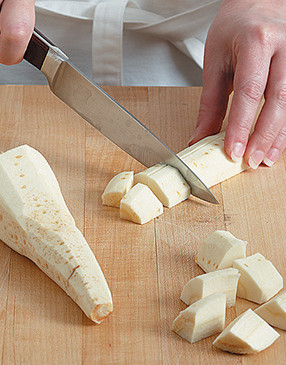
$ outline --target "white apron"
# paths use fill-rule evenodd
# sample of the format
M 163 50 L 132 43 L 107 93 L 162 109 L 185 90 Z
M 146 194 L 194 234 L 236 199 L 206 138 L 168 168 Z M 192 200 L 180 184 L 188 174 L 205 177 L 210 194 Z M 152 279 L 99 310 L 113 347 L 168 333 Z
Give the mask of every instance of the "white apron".
M 64 51 L 69 56 L 71 61 L 98 84 L 105 85 L 189 86 L 201 84 L 201 71 L 203 64 L 204 45 L 207 31 L 220 5 L 221 0 L 80 0 L 36 0 L 36 26 Z M 29 65 L 24 62 L 22 64 L 10 67 L 0 66 L 0 83 L 43 83 L 45 79 Z

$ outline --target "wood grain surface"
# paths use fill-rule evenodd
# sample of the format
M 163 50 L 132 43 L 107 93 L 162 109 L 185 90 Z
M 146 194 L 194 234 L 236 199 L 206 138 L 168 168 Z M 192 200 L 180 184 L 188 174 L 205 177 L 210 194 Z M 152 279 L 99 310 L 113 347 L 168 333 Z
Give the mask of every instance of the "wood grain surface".
M 217 206 L 191 199 L 173 208 L 164 210 L 164 214 L 148 224 L 141 226 L 120 219 L 118 209 L 101 206 L 101 195 L 108 181 L 117 173 L 128 170 L 141 171 L 143 167 L 100 134 L 55 97 L 46 86 L 0 86 L 0 153 L 22 144 L 28 144 L 41 152 L 49 162 L 59 181 L 65 200 L 79 227 L 85 235 L 102 268 L 113 295 L 114 313 L 100 325 L 94 325 L 65 293 L 30 261 L 9 249 L 4 243 L 0 242 L 0 361 L 1 365 L 114 364 L 220 364 L 265 365 L 286 363 L 286 337 L 284 331 L 278 330 L 281 336 L 274 345 L 257 355 L 239 356 L 217 350 L 211 345 L 216 335 L 193 344 L 186 342 L 171 331 L 172 321 L 185 306 L 179 299 L 182 288 L 189 279 L 204 272 L 194 263 L 194 257 L 201 241 L 216 229 L 227 229 L 239 238 L 249 241 L 247 254 L 259 252 L 272 261 L 285 279 L 286 275 L 285 241 L 286 231 L 286 188 L 285 155 L 271 168 L 261 167 L 256 171 L 247 171 L 211 189 L 220 202 Z M 106 87 L 107 91 L 136 116 L 176 152 L 184 148 L 195 126 L 201 88 L 152 88 Z M 236 307 L 227 310 L 226 324 L 248 308 L 257 308 L 256 304 L 238 298 Z

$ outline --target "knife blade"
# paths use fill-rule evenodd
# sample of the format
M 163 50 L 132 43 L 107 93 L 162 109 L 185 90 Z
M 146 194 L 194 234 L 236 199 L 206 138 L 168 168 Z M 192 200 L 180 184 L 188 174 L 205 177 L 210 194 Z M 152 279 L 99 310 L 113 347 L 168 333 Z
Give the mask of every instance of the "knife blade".
M 90 80 L 68 61 L 68 57 L 46 37 L 42 33 L 35 29 L 24 56 L 25 59 L 43 72 L 47 79 L 51 90 L 54 94 L 114 143 L 145 166 L 149 167 L 158 163 L 162 163 L 170 165 L 178 169 L 190 186 L 192 195 L 211 203 L 218 204 L 218 201 L 206 186 L 200 179 L 176 154 L 137 119 L 115 100 L 96 84 Z

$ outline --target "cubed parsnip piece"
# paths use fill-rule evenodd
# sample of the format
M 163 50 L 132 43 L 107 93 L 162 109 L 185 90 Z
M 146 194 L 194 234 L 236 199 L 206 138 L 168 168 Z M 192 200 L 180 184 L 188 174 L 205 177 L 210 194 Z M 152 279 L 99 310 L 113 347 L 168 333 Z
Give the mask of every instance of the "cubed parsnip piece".
M 128 171 L 130 172 L 122 172 L 113 177 L 107 185 L 102 196 L 102 204 L 104 205 L 116 207 L 120 208 L 120 202 L 124 195 L 130 190 L 133 185 L 133 181 L 134 175 L 133 171 Z
M 192 343 L 217 333 L 223 330 L 225 322 L 226 298 L 226 294 L 216 293 L 199 300 L 191 305 L 180 313 L 173 323 L 172 330 L 186 340 Z
M 255 311 L 258 315 L 271 325 L 278 328 L 285 330 L 286 330 L 286 291 L 283 291 L 283 292 L 276 296 L 266 303 L 258 307 Z
M 247 242 L 236 238 L 230 232 L 221 230 L 217 230 L 209 236 L 204 240 L 199 248 L 198 253 L 196 257 L 196 261 L 199 266 L 206 272 L 232 267 L 235 259 L 242 258 L 246 257 L 246 250 Z
M 112 312 L 112 298 L 106 281 L 94 255 L 80 231 L 76 227 L 73 219 L 65 203 L 55 176 L 49 165 L 43 156 L 31 147 L 25 145 L 13 149 L 0 155 L 0 239 L 17 252 L 29 258 L 45 273 L 61 287 L 81 308 L 92 321 L 99 323 Z
M 170 208 L 183 201 L 189 198 L 190 194 L 190 188 L 188 184 L 180 173 L 177 169 L 171 166 L 163 164 L 157 164 L 135 175 L 134 180 L 135 183 L 141 183 L 147 185 L 162 203 L 166 207 Z
M 247 310 L 230 323 L 216 339 L 213 343 L 213 345 L 222 350 L 238 354 L 250 354 L 259 352 L 270 346 L 280 335 L 261 318 L 250 309 Z
M 220 133 L 215 135 L 209 136 L 195 144 L 178 153 L 178 155 L 198 176 L 206 185 L 207 187 L 211 187 L 238 174 L 243 171 L 249 168 L 249 167 L 242 159 L 237 162 L 232 161 L 226 154 L 224 150 L 224 142 L 225 132 Z
M 201 275 L 197 276 L 189 281 L 184 287 L 181 296 L 182 301 L 189 305 L 195 302 L 200 299 L 208 296 L 214 293 L 222 293 L 226 295 L 226 306 L 230 307 L 235 305 L 238 280 L 240 275 L 237 269 L 231 268 L 226 268 L 228 269 L 219 270 Z
M 138 183 L 125 195 L 121 201 L 120 208 L 120 217 L 123 219 L 129 220 L 139 224 L 143 224 L 148 222 L 154 218 L 157 217 L 163 213 L 163 205 L 146 185 Z
M 234 261 L 233 267 L 239 270 L 241 275 L 238 284 L 237 295 L 242 298 L 255 302 L 259 304 L 263 303 L 271 298 L 283 288 L 283 279 L 282 277 L 272 263 L 259 253 L 255 254 L 242 259 L 238 259 Z

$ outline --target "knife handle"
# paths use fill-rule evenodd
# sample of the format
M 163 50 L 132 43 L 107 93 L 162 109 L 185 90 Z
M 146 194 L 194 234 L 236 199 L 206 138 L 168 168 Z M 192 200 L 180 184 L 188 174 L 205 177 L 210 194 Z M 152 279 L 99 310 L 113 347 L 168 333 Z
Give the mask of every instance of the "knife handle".
M 36 67 L 37 67 L 40 71 L 42 66 L 50 47 L 55 47 L 55 46 L 48 38 L 35 28 L 34 27 L 34 31 L 27 47 L 26 51 L 24 55 L 24 59 Z

